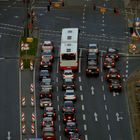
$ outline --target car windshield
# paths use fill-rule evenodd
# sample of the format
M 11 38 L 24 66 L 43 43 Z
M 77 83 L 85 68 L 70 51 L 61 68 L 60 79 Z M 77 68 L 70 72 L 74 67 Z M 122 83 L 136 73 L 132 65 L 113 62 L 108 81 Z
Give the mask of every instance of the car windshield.
M 72 128 L 76 128 L 76 124 L 73 122 L 68 122 L 67 125 L 67 127 Z
M 65 95 L 74 95 L 74 93 L 72 92 L 66 92 Z
M 73 102 L 65 102 L 64 105 L 64 107 L 73 107 Z
M 64 82 L 72 82 L 72 79 L 68 78 L 64 80 L 66 81 Z

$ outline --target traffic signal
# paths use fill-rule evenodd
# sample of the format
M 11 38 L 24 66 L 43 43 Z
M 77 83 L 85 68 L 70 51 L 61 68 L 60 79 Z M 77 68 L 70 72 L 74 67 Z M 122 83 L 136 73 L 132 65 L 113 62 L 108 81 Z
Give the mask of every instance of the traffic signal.
M 117 9 L 115 7 L 114 9 L 114 13 L 116 14 L 117 13 Z
M 50 11 L 50 5 L 47 5 L 47 11 Z

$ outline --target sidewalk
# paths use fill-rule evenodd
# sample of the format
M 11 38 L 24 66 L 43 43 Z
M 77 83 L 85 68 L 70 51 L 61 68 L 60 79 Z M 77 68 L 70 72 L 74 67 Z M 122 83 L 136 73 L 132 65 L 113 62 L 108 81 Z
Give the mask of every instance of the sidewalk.
M 139 87 L 135 85 L 139 85 L 137 84 L 138 82 L 139 79 L 140 81 L 140 69 L 138 70 L 137 70 L 132 74 L 130 75 L 128 79 L 126 88 L 127 88 L 126 92 L 128 96 L 129 111 L 130 115 L 131 122 L 132 126 L 132 131 L 134 139 L 135 140 L 139 140 L 140 136 L 140 126 L 139 128 L 140 124 L 140 84 Z

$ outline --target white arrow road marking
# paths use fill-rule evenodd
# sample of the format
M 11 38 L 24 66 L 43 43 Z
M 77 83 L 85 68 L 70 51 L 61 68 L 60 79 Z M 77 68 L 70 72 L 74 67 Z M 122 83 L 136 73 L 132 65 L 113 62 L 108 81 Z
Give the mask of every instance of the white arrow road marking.
M 8 133 L 7 139 L 10 140 L 11 140 L 11 132 L 9 130 Z
M 92 95 L 94 95 L 94 87 L 92 85 L 91 88 Z
M 116 118 L 118 122 L 121 120 L 123 120 L 123 117 L 121 116 L 120 115 L 117 111 L 116 114 Z
M 98 121 L 97 115 L 98 116 L 96 112 L 94 112 L 95 121 Z

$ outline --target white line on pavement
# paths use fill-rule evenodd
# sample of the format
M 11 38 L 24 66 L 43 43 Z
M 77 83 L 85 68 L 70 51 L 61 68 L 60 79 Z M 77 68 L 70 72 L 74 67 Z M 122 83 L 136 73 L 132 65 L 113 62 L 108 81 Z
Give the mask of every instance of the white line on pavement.
M 107 128 L 108 126 L 108 131 L 110 131 L 110 125 L 108 123 Z
M 106 103 L 105 105 L 105 109 L 107 112 L 107 108 L 108 110 Z
M 109 120 L 108 114 L 106 114 L 106 119 Z
M 56 82 L 58 82 L 58 76 L 56 79 Z
M 20 115 L 19 113 L 20 119 L 20 140 L 22 140 L 22 136 L 21 127 L 21 72 L 19 68 L 19 111 Z
M 127 79 L 128 75 L 128 74 L 126 74 L 125 76 Z
M 82 105 L 82 109 L 84 112 L 85 108 L 84 105 Z
M 109 135 L 109 140 L 112 140 L 112 138 L 110 134 Z
M 59 96 L 57 96 L 57 100 L 59 103 Z
M 82 53 L 82 49 L 80 49 L 79 58 L 79 73 L 81 73 L 81 59 Z
M 35 79 L 36 75 L 35 71 L 36 69 L 34 67 L 33 74 L 33 80 L 34 90 L 33 95 L 34 93 L 34 102 L 35 102 L 34 106 L 35 118 L 36 118 L 37 118 L 37 109 L 36 100 L 36 80 Z M 38 129 L 37 124 L 37 119 L 36 120 L 35 123 L 36 130 L 35 131 L 35 135 L 37 138 L 38 131 L 37 127 Z
M 82 86 L 80 84 L 80 91 L 82 91 Z
M 127 60 L 126 63 L 127 64 L 130 62 Z
M 61 126 L 59 124 L 59 131 L 61 131 Z
M 59 105 L 57 107 L 59 112 L 60 107 L 59 109 Z
M 81 101 L 83 101 L 83 95 L 81 95 Z
M 59 140 L 61 140 L 61 136 L 59 136 Z
M 128 70 L 126 68 L 126 73 L 128 73 Z
M 104 93 L 103 97 L 105 101 L 106 99 L 106 97 Z
M 101 21 L 104 22 L 104 20 Z
M 103 62 L 102 58 L 103 52 L 101 50 L 101 56 L 100 65 L 100 69 L 101 73 L 103 69 L 102 65 L 103 67 Z
M 59 59 L 57 62 L 57 74 L 59 71 Z
M 104 92 L 104 85 L 102 85 L 102 89 Z
M 83 120 L 86 120 L 86 117 L 84 113 L 83 116 Z
M 60 115 L 58 115 L 58 121 L 60 121 Z
M 58 93 L 58 86 L 56 88 Z
M 88 125 L 84 124 L 84 130 L 87 131 L 87 126 Z
M 127 70 L 128 69 L 128 65 L 126 65 Z
M 85 20 L 85 17 L 83 17 L 83 20 Z
M 79 82 L 81 82 L 81 77 L 79 75 Z
M 86 7 L 86 4 L 83 6 Z
M 88 136 L 86 134 L 85 136 L 85 140 L 88 140 Z
M 103 76 L 101 76 L 101 80 L 103 83 Z
M 100 30 L 104 32 L 104 29 L 102 29 Z

